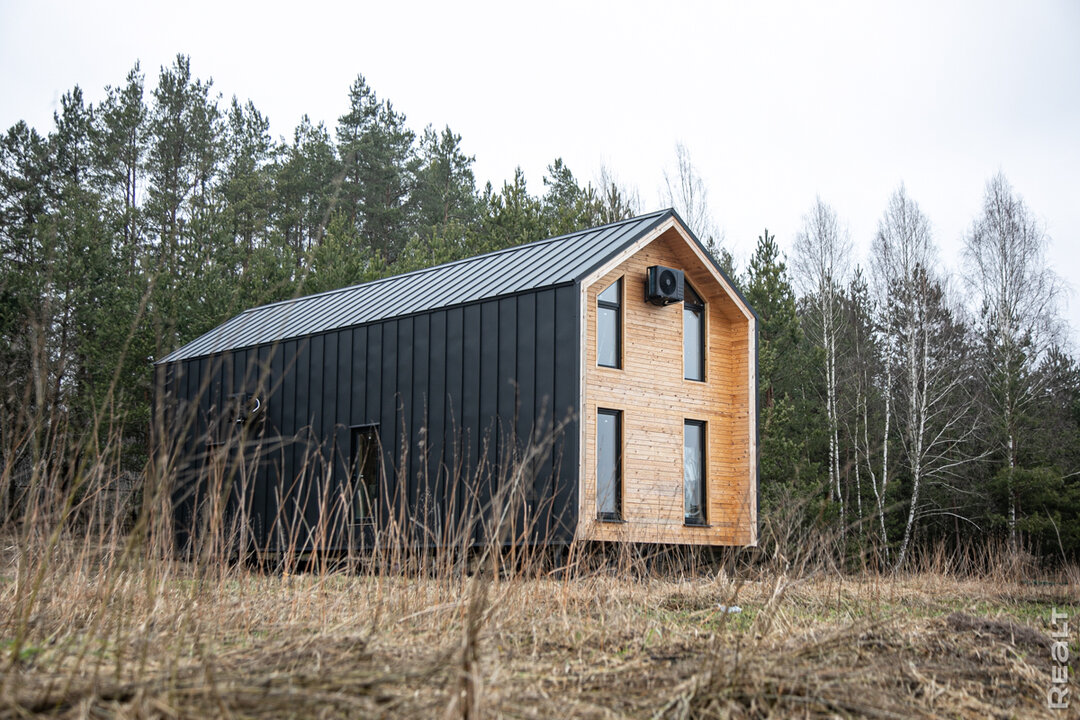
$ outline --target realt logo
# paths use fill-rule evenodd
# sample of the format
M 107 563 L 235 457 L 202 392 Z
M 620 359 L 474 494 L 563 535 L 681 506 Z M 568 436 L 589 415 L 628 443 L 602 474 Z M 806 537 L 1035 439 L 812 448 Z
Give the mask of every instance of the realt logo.
M 1069 635 L 1068 614 L 1053 608 L 1051 612 L 1051 655 L 1052 663 L 1051 684 L 1047 691 L 1047 706 L 1051 709 L 1066 709 L 1069 705 L 1069 688 L 1068 684 L 1069 670 Z

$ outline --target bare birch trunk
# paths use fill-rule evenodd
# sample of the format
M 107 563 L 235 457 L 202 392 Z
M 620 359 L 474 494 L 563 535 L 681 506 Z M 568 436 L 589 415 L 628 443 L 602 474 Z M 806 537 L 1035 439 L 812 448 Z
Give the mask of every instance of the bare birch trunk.
M 912 496 L 903 538 L 895 567 L 902 567 L 910 543 L 916 516 L 923 469 L 923 457 L 927 415 L 927 400 L 929 393 L 929 342 L 925 328 L 927 320 L 924 315 L 922 306 L 919 308 L 919 330 L 922 349 L 921 366 L 917 365 L 917 344 L 914 340 L 914 327 L 909 337 L 913 337 L 909 349 L 909 375 L 912 390 L 909 402 L 909 428 L 915 429 L 911 444 L 913 457 L 911 461 L 912 481 Z M 925 295 L 925 290 L 920 288 L 920 296 Z
M 805 297 L 811 298 L 820 316 L 817 327 L 820 337 L 816 338 L 825 353 L 824 379 L 829 450 L 828 467 L 829 498 L 839 504 L 841 527 L 843 533 L 846 514 L 845 502 L 840 474 L 839 457 L 840 452 L 836 370 L 838 349 L 836 337 L 840 321 L 837 315 L 837 289 L 844 280 L 850 247 L 850 240 L 840 227 L 835 212 L 819 198 L 804 219 L 804 227 L 796 237 L 794 265 L 796 281 Z
M 870 482 L 874 495 L 879 521 L 881 541 L 886 563 L 889 559 L 889 554 L 887 533 L 884 521 L 884 503 L 887 480 L 887 469 L 889 418 L 889 394 L 887 391 L 885 395 L 886 410 L 885 429 L 883 445 L 883 466 L 880 489 L 869 451 L 868 412 L 865 399 L 862 407 L 863 423 L 863 437 L 864 453 L 867 460 L 867 466 L 870 477 Z

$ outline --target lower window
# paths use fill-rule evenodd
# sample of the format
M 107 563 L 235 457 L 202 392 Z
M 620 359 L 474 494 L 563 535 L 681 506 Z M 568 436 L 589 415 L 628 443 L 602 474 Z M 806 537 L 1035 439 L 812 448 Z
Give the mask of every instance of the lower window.
M 706 422 L 687 419 L 684 423 L 684 509 L 685 523 L 689 525 L 706 525 L 705 502 L 705 460 Z
M 621 411 L 604 409 L 599 409 L 597 415 L 596 452 L 597 504 L 598 519 L 612 521 L 621 520 Z

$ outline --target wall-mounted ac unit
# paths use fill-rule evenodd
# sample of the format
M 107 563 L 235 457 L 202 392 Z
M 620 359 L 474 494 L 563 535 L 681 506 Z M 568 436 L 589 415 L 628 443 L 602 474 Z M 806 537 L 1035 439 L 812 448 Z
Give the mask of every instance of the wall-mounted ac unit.
M 647 268 L 646 300 L 651 303 L 663 306 L 683 301 L 684 293 L 684 276 L 683 271 L 662 266 L 651 266 Z

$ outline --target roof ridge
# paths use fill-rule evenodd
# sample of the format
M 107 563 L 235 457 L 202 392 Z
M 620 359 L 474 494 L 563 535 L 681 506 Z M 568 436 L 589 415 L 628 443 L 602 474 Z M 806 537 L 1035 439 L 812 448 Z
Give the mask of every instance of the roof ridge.
M 249 308 L 238 314 L 243 315 L 268 308 L 336 294 L 351 291 L 362 286 L 367 286 L 413 276 L 421 276 L 450 266 L 469 263 L 497 255 L 519 251 L 526 248 L 539 246 L 572 237 L 642 220 L 654 216 L 658 216 L 671 211 L 670 207 L 633 217 L 552 237 L 512 246 L 407 272 L 357 283 L 343 287 L 285 299 Z

